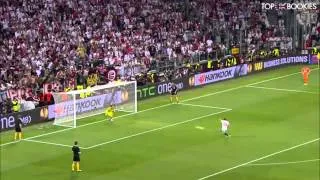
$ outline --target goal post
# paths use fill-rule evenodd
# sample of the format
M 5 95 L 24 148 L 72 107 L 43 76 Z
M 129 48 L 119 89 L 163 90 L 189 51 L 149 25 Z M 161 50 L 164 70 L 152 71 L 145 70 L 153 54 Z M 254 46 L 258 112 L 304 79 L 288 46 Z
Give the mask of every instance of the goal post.
M 109 83 L 105 85 L 100 85 L 85 89 L 66 92 L 53 93 L 54 103 L 53 107 L 51 112 L 54 113 L 54 125 L 61 126 L 77 128 L 77 120 L 84 118 L 93 116 L 104 113 L 106 108 L 112 104 L 114 105 L 116 111 L 121 111 L 129 113 L 137 113 L 137 85 L 136 81 L 131 81 L 129 82 L 115 82 Z

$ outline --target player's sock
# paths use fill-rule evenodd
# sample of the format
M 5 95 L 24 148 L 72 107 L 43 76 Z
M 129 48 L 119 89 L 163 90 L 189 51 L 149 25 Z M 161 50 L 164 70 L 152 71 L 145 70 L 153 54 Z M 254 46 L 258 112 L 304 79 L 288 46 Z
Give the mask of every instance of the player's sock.
M 72 171 L 76 170 L 75 169 L 75 163 L 73 161 L 72 166 Z
M 76 164 L 77 171 L 81 171 L 80 168 L 80 163 L 78 161 Z
M 19 134 L 15 133 L 14 138 L 14 140 L 17 140 L 18 135 Z
M 172 103 L 173 102 L 173 98 L 171 96 L 170 98 L 170 102 Z
M 176 100 L 176 102 L 179 103 L 179 99 L 177 95 Z
M 22 138 L 22 133 L 21 132 L 17 135 L 19 135 L 19 140 L 23 139 Z

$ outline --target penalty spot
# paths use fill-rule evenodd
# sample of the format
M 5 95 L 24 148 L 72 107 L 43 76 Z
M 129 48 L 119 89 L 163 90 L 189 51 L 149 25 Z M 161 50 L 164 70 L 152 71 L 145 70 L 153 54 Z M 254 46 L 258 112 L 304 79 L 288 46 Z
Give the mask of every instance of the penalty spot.
M 205 128 L 201 126 L 196 126 L 195 128 L 200 130 L 204 130 Z

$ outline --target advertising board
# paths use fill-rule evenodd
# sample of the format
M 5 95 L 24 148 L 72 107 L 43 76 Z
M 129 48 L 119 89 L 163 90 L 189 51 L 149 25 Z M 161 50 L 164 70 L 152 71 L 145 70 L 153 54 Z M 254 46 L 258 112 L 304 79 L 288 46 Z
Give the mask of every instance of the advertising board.
M 309 63 L 309 59 L 308 55 L 297 55 L 299 56 L 295 56 L 283 57 L 266 61 L 263 62 L 263 68 L 266 69 L 275 67 L 288 64 L 305 64 Z
M 172 83 L 173 82 L 176 84 L 179 90 L 183 90 L 188 89 L 194 86 L 194 77 L 192 76 L 188 77 L 173 80 L 172 82 L 167 81 L 149 85 L 138 87 L 137 92 L 137 96 L 138 100 L 145 99 L 150 97 L 154 97 L 159 95 L 168 94 L 171 90 Z
M 116 91 L 113 93 L 111 93 L 94 96 L 83 99 L 77 99 L 75 103 L 76 111 L 78 115 L 88 112 L 92 110 L 97 110 L 105 107 L 109 105 L 110 103 L 115 104 L 120 104 L 122 101 L 122 92 L 120 91 Z M 48 110 L 49 115 L 49 119 L 53 118 L 69 116 L 69 115 L 73 115 L 74 109 L 74 102 L 75 101 L 71 100 L 65 102 L 57 103 L 53 105 L 49 105 Z
M 239 65 L 227 68 L 211 71 L 205 73 L 197 74 L 194 77 L 194 86 L 198 86 L 212 83 L 229 79 L 247 75 L 250 71 L 249 67 L 253 67 L 247 64 L 239 64 Z
M 17 113 L 8 114 L 0 117 L 0 131 L 4 131 L 6 130 L 13 129 L 15 126 L 15 121 L 18 119 L 20 119 L 24 127 L 29 125 L 47 121 L 49 120 L 47 115 L 47 111 L 44 109 L 47 109 L 47 107 L 41 107 L 43 108 L 38 108 L 31 110 L 26 111 Z

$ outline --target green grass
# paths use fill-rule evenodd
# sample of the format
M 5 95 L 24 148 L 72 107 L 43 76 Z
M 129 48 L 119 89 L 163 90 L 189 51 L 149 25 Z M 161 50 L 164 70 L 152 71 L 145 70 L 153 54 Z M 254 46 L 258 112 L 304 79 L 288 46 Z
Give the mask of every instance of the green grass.
M 319 140 L 259 160 L 257 159 L 304 143 L 319 138 L 319 93 L 319 71 L 315 70 L 311 74 L 309 86 L 303 85 L 300 73 L 281 78 L 276 78 L 300 71 L 301 66 L 293 66 L 260 73 L 253 75 L 181 92 L 180 96 L 184 102 L 193 105 L 210 106 L 206 107 L 177 104 L 162 106 L 168 103 L 168 96 L 162 96 L 142 101 L 138 105 L 139 113 L 132 115 L 117 114 L 118 118 L 111 124 L 103 120 L 105 116 L 101 115 L 77 121 L 81 127 L 68 130 L 54 126 L 50 123 L 23 128 L 25 138 L 62 130 L 61 132 L 35 138 L 32 140 L 71 146 L 74 140 L 78 140 L 82 148 L 81 161 L 81 173 L 71 172 L 72 151 L 70 147 L 26 141 L 1 146 L 1 180 L 29 179 L 46 180 L 92 180 L 153 180 L 168 179 L 195 180 L 212 174 L 219 173 L 207 179 L 217 180 L 319 180 L 319 161 L 292 164 L 274 165 L 269 163 L 282 163 L 315 159 L 319 159 Z M 220 132 L 220 125 L 219 118 L 227 117 L 231 123 L 231 130 L 232 137 L 226 139 Z M 1 133 L 1 144 L 10 143 L 13 137 L 13 131 Z M 265 82 L 253 85 L 260 88 L 249 87 L 245 85 L 263 81 Z M 216 108 L 208 108 L 212 106 L 233 109 L 229 111 Z M 265 89 L 260 87 L 279 89 Z M 257 160 L 248 164 L 251 160 Z M 260 166 L 254 164 L 266 164 Z

